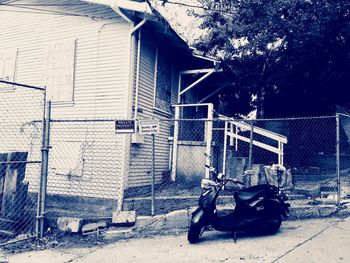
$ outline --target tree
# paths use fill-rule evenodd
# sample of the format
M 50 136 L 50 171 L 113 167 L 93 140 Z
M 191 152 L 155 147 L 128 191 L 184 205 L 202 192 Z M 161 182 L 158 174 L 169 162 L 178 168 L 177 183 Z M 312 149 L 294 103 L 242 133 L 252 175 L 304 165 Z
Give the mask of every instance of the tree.
M 276 117 L 318 115 L 334 113 L 336 105 L 350 107 L 350 2 L 342 0 L 207 0 L 198 0 L 202 8 L 201 13 L 194 10 L 193 14 L 203 20 L 201 27 L 206 28 L 208 33 L 199 38 L 195 47 L 208 54 L 220 57 L 225 70 L 237 84 L 240 90 L 250 94 L 259 94 L 266 117 Z

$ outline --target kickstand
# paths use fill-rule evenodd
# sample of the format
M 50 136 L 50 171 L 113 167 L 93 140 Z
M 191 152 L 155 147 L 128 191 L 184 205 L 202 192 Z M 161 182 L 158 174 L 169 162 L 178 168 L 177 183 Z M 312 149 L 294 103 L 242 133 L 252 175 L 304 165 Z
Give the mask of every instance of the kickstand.
M 234 235 L 234 243 L 238 242 L 237 241 L 237 232 L 235 230 Z

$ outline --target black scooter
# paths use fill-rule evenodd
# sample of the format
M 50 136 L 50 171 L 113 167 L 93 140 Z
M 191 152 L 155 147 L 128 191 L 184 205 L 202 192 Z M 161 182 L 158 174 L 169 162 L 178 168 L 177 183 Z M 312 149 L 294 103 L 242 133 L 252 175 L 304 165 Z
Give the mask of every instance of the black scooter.
M 241 188 L 244 184 L 234 179 L 227 178 L 221 173 L 217 174 L 215 168 L 206 165 L 211 173 L 213 180 L 207 179 L 202 179 L 201 183 L 202 193 L 199 199 L 199 207 L 192 213 L 192 217 L 188 234 L 188 242 L 193 243 L 198 241 L 207 225 L 211 225 L 216 231 L 228 231 L 234 233 L 234 240 L 236 243 L 236 232 L 250 232 L 264 234 L 274 234 L 279 230 L 282 219 L 287 217 L 289 210 L 290 204 L 285 202 L 289 198 L 276 187 L 268 184 L 257 185 L 241 190 L 234 190 L 234 196 L 236 204 L 233 212 L 225 215 L 218 215 L 216 207 L 216 202 L 221 190 L 225 187 L 228 182 L 232 182 L 236 188 Z

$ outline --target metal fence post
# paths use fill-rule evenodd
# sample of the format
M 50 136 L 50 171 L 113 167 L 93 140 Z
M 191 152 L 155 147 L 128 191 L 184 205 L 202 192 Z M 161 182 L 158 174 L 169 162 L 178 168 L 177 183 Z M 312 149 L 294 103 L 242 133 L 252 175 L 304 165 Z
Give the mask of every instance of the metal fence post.
M 212 144 L 213 126 L 213 104 L 208 104 L 208 116 L 206 122 L 207 126 L 206 124 L 207 137 L 205 138 L 206 140 L 206 153 L 210 156 L 206 156 L 206 158 L 205 162 L 207 166 L 211 166 L 211 150 Z M 210 172 L 208 168 L 206 168 L 205 173 L 205 178 L 209 179 L 210 175 Z
M 178 149 L 179 125 L 180 111 L 180 107 L 177 105 L 175 105 L 175 115 L 174 130 L 174 134 L 172 151 L 173 151 L 172 155 L 171 174 L 171 180 L 174 181 L 176 180 L 177 166 L 177 159 Z
M 155 136 L 156 135 L 152 134 L 152 170 L 151 174 L 152 178 L 151 191 L 151 216 L 154 216 L 155 214 L 155 202 L 154 204 L 155 198 Z
M 341 188 L 340 175 L 340 128 L 339 115 L 337 112 L 336 117 L 336 165 L 337 183 L 337 204 L 339 207 L 340 203 L 340 197 L 341 191 L 340 186 Z
M 51 107 L 51 101 L 47 101 L 46 106 L 46 114 L 44 111 L 43 127 L 42 150 L 41 148 L 42 155 L 41 172 L 40 185 L 40 189 L 38 195 L 38 201 L 37 222 L 36 231 L 40 238 L 43 238 L 44 230 L 44 226 L 46 203 L 47 175 L 48 177 L 48 166 L 50 135 L 50 129 Z

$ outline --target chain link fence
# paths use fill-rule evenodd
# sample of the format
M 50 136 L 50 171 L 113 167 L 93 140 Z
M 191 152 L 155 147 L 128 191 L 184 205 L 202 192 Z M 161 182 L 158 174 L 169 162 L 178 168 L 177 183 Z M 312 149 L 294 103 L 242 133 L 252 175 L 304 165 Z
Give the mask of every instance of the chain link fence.
M 50 122 L 50 146 L 47 191 L 47 216 L 48 220 L 56 220 L 58 216 L 67 216 L 92 219 L 105 218 L 110 218 L 113 210 L 117 208 L 118 202 L 122 198 L 126 167 L 126 136 L 115 134 L 114 120 L 108 119 L 52 119 Z
M 237 120 L 221 118 L 210 121 L 201 119 L 160 120 L 160 132 L 154 136 L 155 146 L 152 146 L 152 135 L 145 135 L 141 144 L 133 145 L 132 158 L 143 156 L 142 167 L 129 167 L 137 170 L 140 180 L 138 186 L 130 187 L 126 190 L 126 209 L 137 210 L 138 214 L 158 214 L 180 209 L 196 206 L 201 190 L 199 181 L 207 175 L 205 165 L 207 161 L 205 154 L 210 148 L 210 163 L 220 172 L 224 172 L 228 177 L 236 178 L 244 183 L 246 187 L 267 182 L 277 185 L 288 194 L 292 206 L 326 204 L 338 204 L 343 200 L 349 197 L 350 162 L 349 155 L 350 118 L 345 115 L 326 117 L 278 119 L 274 120 Z M 224 205 L 233 205 L 232 190 L 228 188 L 223 194 L 219 202 Z M 178 139 L 172 137 L 175 127 L 178 122 Z M 276 167 L 284 167 L 282 174 L 276 172 Z M 174 159 L 174 147 L 177 147 L 177 153 Z M 208 127 L 212 127 L 212 132 L 208 132 Z M 201 116 L 207 118 L 206 113 Z M 152 168 L 154 162 L 154 174 Z M 174 165 L 176 173 L 174 177 Z
M 139 130 L 132 134 L 116 134 L 116 121 L 112 119 L 76 119 L 43 117 L 45 112 L 45 89 L 12 83 L 0 82 L 0 98 L 3 104 L 0 108 L 0 240 L 5 241 L 21 234 L 32 236 L 43 235 L 43 217 L 50 224 L 54 225 L 58 216 L 69 216 L 90 219 L 111 219 L 112 210 L 136 210 L 138 215 L 153 215 L 196 206 L 201 192 L 200 184 L 201 178 L 210 177 L 206 164 L 210 164 L 230 178 L 237 178 L 247 187 L 268 182 L 277 185 L 289 195 L 292 206 L 325 204 L 340 204 L 350 197 L 350 116 L 345 114 L 325 117 L 260 120 L 246 120 L 221 117 L 213 120 L 209 103 L 175 112 L 178 119 L 159 119 L 157 132 L 143 133 Z M 234 205 L 232 188 L 227 187 L 218 201 L 223 205 Z M 47 164 L 47 186 L 42 174 Z M 285 169 L 279 174 L 275 167 Z
M 46 189 L 40 189 L 43 139 L 43 122 L 45 95 L 44 90 L 6 84 L 1 87 L 0 96 L 3 102 L 0 113 L 1 136 L 0 153 L 0 236 L 7 238 L 23 233 L 37 235 L 36 216 L 44 215 L 49 224 L 55 224 L 58 216 L 67 216 L 91 219 L 110 219 L 113 211 L 120 208 L 124 210 L 136 210 L 138 215 L 153 215 L 196 206 L 201 192 L 200 179 L 210 176 L 205 165 L 209 163 L 227 176 L 242 181 L 247 187 L 268 182 L 280 186 L 289 196 L 292 206 L 328 203 L 339 204 L 350 196 L 350 116 L 343 114 L 328 117 L 261 120 L 238 120 L 221 117 L 213 120 L 208 106 L 183 110 L 179 116 L 184 119 L 159 119 L 159 131 L 152 133 L 117 134 L 115 120 L 98 118 L 88 119 L 49 118 L 47 130 L 48 172 Z M 218 201 L 223 205 L 234 205 L 233 189 L 228 187 Z M 40 190 L 47 190 L 44 206 L 39 209 L 38 196 Z M 275 167 L 284 167 L 282 175 L 276 172 Z
M 39 186 L 41 173 L 41 152 L 43 129 L 43 118 L 45 106 L 45 90 L 41 88 L 18 84 L 0 81 L 0 98 L 1 102 L 0 113 L 0 240 L 3 242 L 21 234 L 32 236 L 37 236 L 36 220 L 38 203 Z

